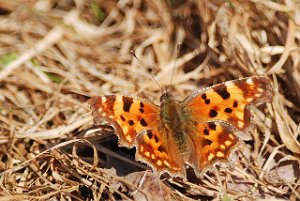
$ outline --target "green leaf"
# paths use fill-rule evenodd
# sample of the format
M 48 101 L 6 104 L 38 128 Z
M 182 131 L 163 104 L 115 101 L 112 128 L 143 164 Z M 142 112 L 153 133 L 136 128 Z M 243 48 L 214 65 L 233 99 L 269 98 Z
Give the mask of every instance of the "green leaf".
M 19 55 L 15 52 L 11 53 L 4 55 L 1 57 L 0 58 L 0 68 L 2 68 L 11 62 L 15 60 L 18 56 Z
M 36 59 L 32 59 L 29 61 L 33 64 L 32 65 L 36 67 L 40 65 L 38 61 Z
M 93 13 L 96 17 L 99 22 L 101 22 L 105 19 L 105 15 L 103 11 L 99 5 L 96 1 L 93 1 L 91 5 L 91 8 Z
M 59 84 L 60 83 L 64 80 L 59 76 L 52 73 L 45 72 L 45 73 L 49 78 L 50 80 L 54 82 Z
M 176 1 L 177 0 L 168 0 L 168 2 L 170 5 L 174 5 Z
M 236 8 L 235 7 L 234 3 L 230 0 L 225 0 L 228 2 L 228 6 L 232 9 Z
M 225 194 L 222 200 L 223 201 L 235 201 L 231 198 L 226 194 Z

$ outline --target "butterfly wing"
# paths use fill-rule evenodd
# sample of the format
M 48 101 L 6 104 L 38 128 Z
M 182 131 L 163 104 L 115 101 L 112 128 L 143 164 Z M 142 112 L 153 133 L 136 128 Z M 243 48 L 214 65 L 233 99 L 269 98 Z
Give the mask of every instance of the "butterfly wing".
M 185 175 L 184 164 L 181 158 L 175 156 L 180 156 L 173 153 L 177 150 L 170 150 L 170 144 L 166 144 L 166 139 L 169 134 L 167 130 L 163 129 L 160 125 L 160 110 L 158 106 L 143 100 L 135 98 L 124 96 L 108 95 L 110 96 L 101 96 L 92 98 L 89 102 L 93 114 L 95 125 L 111 125 L 114 129 L 119 138 L 119 142 L 120 146 L 125 146 L 129 148 L 136 146 L 137 150 L 136 155 L 136 159 L 147 164 L 160 173 L 167 172 L 174 175 Z
M 203 171 L 210 167 L 217 161 L 221 161 L 226 162 L 231 152 L 238 144 L 239 140 L 236 134 L 235 128 L 223 122 L 208 122 L 204 123 L 198 123 L 193 130 L 189 130 L 190 137 L 192 141 L 194 146 L 191 152 L 187 162 L 193 167 L 197 175 L 200 176 Z
M 218 120 L 226 122 L 238 129 L 242 131 L 247 129 L 250 125 L 251 113 L 250 111 L 251 107 L 259 105 L 268 102 L 272 99 L 272 88 L 270 80 L 261 76 L 255 76 L 257 77 L 252 77 L 235 80 L 216 85 L 194 93 L 188 97 L 183 101 L 182 106 L 187 113 L 191 116 L 194 121 L 199 122 L 205 122 Z
M 180 156 L 177 149 L 171 149 L 177 147 L 172 143 L 173 141 L 164 139 L 167 135 L 166 130 L 159 131 L 157 130 L 149 130 L 137 136 L 137 148 L 136 159 L 140 161 L 144 162 L 150 166 L 160 174 L 167 171 L 171 175 L 176 176 L 180 176 L 184 178 L 186 177 L 184 162 Z
M 100 96 L 92 98 L 89 102 L 93 115 L 95 124 L 98 125 L 102 124 L 111 125 L 114 129 L 119 138 L 119 142 L 120 146 L 124 146 L 129 148 L 133 148 L 137 134 L 143 130 L 151 130 L 157 126 L 159 122 L 159 108 L 155 105 L 146 101 L 139 99 L 126 96 L 106 95 L 108 96 Z
M 210 87 L 194 93 L 181 103 L 185 114 L 190 118 L 188 122 L 194 122 L 193 126 L 186 128 L 193 145 L 188 162 L 192 166 L 194 167 L 198 175 L 217 161 L 226 161 L 228 158 L 233 148 L 237 145 L 239 141 L 237 136 L 237 132 L 245 131 L 250 126 L 251 116 L 251 108 L 271 100 L 272 96 L 272 87 L 269 80 L 266 78 L 258 76 L 230 81 Z

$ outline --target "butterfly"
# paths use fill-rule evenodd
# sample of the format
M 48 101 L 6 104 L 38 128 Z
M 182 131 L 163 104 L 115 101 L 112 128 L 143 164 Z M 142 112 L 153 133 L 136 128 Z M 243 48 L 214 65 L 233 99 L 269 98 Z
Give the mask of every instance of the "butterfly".
M 202 172 L 213 166 L 214 164 L 227 161 L 231 153 L 239 143 L 238 133 L 248 131 L 251 125 L 251 112 L 254 107 L 271 101 L 273 94 L 271 82 L 269 79 L 262 76 L 255 76 L 229 81 L 196 91 L 181 101 L 176 100 L 170 92 L 164 92 L 160 99 L 160 106 L 156 105 L 149 101 L 139 98 L 117 95 L 110 95 L 94 97 L 90 99 L 89 103 L 93 116 L 95 125 L 109 125 L 113 127 L 118 138 L 119 146 L 131 148 L 136 147 L 136 160 L 146 163 L 155 171 L 160 175 L 166 172 L 172 176 L 178 176 L 186 179 L 186 165 L 191 166 L 194 170 L 197 177 L 201 177 Z

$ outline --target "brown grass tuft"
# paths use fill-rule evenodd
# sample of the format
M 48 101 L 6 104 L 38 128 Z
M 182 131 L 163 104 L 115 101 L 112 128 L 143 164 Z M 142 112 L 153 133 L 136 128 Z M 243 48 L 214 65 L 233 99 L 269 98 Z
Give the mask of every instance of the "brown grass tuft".
M 147 0 L 112 1 L 100 0 L 72 1 L 0 0 L 0 200 L 43 200 L 56 199 L 89 200 L 146 200 L 160 199 L 166 200 L 300 200 L 300 44 L 300 2 L 291 0 L 281 1 L 262 0 L 192 1 L 171 0 L 167 1 Z M 203 175 L 203 179 L 191 178 L 187 181 L 170 178 L 166 175 L 160 178 L 151 172 L 147 166 L 134 160 L 134 150 L 120 149 L 110 127 L 94 128 L 87 100 L 92 96 L 110 94 L 138 96 L 159 102 L 160 90 L 148 74 L 150 70 L 160 86 L 168 86 L 175 65 L 172 91 L 181 99 L 195 90 L 224 81 L 258 74 L 267 75 L 273 82 L 274 98 L 272 103 L 255 110 L 255 128 L 242 136 L 244 145 L 226 167 L 217 165 Z M 144 64 L 145 68 L 132 56 L 131 49 Z M 176 57 L 177 43 L 183 44 Z

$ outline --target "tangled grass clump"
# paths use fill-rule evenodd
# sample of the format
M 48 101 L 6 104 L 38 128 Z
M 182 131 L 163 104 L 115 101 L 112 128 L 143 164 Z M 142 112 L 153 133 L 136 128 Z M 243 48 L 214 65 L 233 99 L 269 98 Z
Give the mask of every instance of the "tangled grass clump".
M 67 0 L 59 1 L 17 0 L 13 1 L 0 1 L 0 189 L 0 200 L 43 200 L 54 199 L 91 200 L 155 200 L 159 197 L 164 200 L 293 200 L 300 200 L 300 165 L 299 161 L 300 147 L 300 12 L 300 2 L 291 0 L 279 1 L 264 0 L 188 1 L 174 0 L 170 1 L 140 0 L 116 1 L 95 0 L 75 1 Z M 87 101 L 90 97 L 108 94 L 115 94 L 137 96 L 159 102 L 160 90 L 151 78 L 150 71 L 160 86 L 167 86 L 181 99 L 195 90 L 228 80 L 255 75 L 266 75 L 272 80 L 274 95 L 272 103 L 255 110 L 253 120 L 256 126 L 248 133 L 242 133 L 243 145 L 229 162 L 228 166 L 216 165 L 201 178 L 191 177 L 186 181 L 164 175 L 160 178 L 146 166 L 134 160 L 134 151 L 118 147 L 116 138 L 110 126 L 94 127 Z M 140 62 L 133 58 L 132 50 Z M 174 72 L 172 84 L 169 76 Z M 182 48 L 176 49 L 180 42 Z

